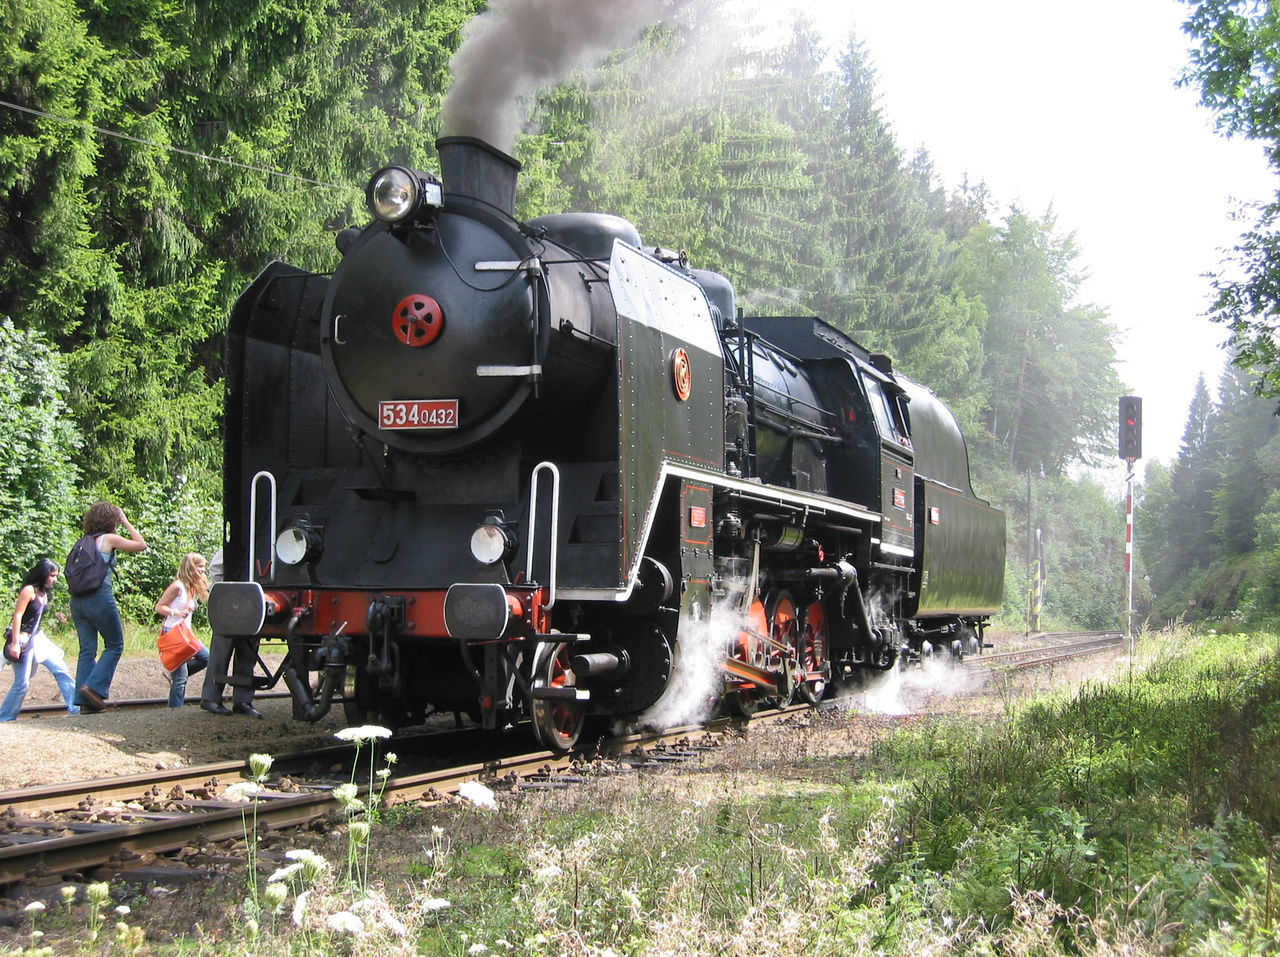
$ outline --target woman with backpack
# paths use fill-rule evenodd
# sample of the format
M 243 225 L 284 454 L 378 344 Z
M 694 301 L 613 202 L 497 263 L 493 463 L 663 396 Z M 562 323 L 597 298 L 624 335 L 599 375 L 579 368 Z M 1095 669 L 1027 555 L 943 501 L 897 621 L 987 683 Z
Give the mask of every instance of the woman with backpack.
M 100 584 L 90 592 L 77 594 L 77 584 L 71 574 L 71 565 L 79 565 L 74 552 L 82 547 L 83 537 L 68 560 L 68 584 L 71 591 L 70 610 L 78 635 L 80 649 L 76 673 L 77 703 L 84 713 L 103 712 L 115 671 L 123 652 L 123 629 L 112 587 L 112 571 L 116 565 L 116 552 L 140 553 L 148 547 L 146 541 L 130 522 L 121 508 L 107 502 L 98 502 L 86 512 L 82 525 L 86 537 L 91 537 L 94 545 L 91 555 L 107 566 Z M 121 524 L 128 531 L 127 538 L 115 532 Z M 98 657 L 98 636 L 102 637 L 103 653 Z M 93 566 L 99 574 L 103 569 Z
M 74 704 L 76 686 L 66 666 L 61 649 L 44 634 L 41 623 L 60 570 L 57 564 L 48 558 L 41 558 L 26 575 L 20 588 L 11 625 L 5 636 L 4 659 L 13 665 L 14 680 L 0 707 L 0 722 L 12 721 L 17 717 L 37 665 L 42 664 L 52 673 L 66 702 L 68 714 L 78 714 L 80 709 Z

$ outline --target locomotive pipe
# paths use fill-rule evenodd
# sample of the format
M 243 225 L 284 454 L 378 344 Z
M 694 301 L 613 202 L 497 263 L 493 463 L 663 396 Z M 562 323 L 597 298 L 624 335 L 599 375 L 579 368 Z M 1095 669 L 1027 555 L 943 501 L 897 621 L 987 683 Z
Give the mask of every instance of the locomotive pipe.
M 846 582 L 840 597 L 840 606 L 843 613 L 846 598 L 852 593 L 853 599 L 853 614 L 854 622 L 868 646 L 876 646 L 878 637 L 871 627 L 861 591 L 856 567 L 846 562 L 842 561 L 836 564 L 845 577 Z
M 571 656 L 570 666 L 577 677 L 623 677 L 630 669 L 630 658 L 625 650 L 588 653 Z
M 785 569 L 778 570 L 773 573 L 774 577 L 784 580 L 803 580 L 808 581 L 831 580 L 848 580 L 849 572 L 853 571 L 853 567 L 842 562 L 838 565 L 827 565 L 807 568 Z
M 316 722 L 325 716 L 331 708 L 335 685 L 340 668 L 332 665 L 325 667 L 320 686 L 313 701 L 311 688 L 293 666 L 293 662 L 305 660 L 301 649 L 296 647 L 295 636 L 296 627 L 302 615 L 300 611 L 292 616 L 286 628 L 286 642 L 289 649 L 288 659 L 282 670 L 282 676 L 293 699 L 294 719 Z
M 449 136 L 437 138 L 436 145 L 440 158 L 445 194 L 467 197 L 490 205 L 508 216 L 514 217 L 517 175 L 522 165 L 512 157 L 483 140 L 467 136 Z

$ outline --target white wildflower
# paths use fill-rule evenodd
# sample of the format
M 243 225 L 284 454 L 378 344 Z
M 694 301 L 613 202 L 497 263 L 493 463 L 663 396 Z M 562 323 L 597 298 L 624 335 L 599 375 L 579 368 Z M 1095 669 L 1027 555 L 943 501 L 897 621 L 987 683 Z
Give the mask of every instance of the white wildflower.
M 46 909 L 46 905 L 40 901 L 32 901 L 23 908 L 24 912 L 33 913 L 38 913 L 43 911 Z
M 323 858 L 317 855 L 303 861 L 303 876 L 309 881 L 314 882 L 320 879 L 328 868 L 328 862 Z
M 224 792 L 224 796 L 229 799 L 235 801 L 248 801 L 255 795 L 262 791 L 261 786 L 255 782 L 249 781 L 243 781 L 229 785 Z
M 249 760 L 249 764 L 251 772 L 255 780 L 260 780 L 268 774 L 273 763 L 273 758 L 271 755 L 262 753 L 255 753 L 250 755 Z
M 244 926 L 245 936 L 251 939 L 258 937 L 260 931 L 260 927 L 257 921 L 252 919 L 246 919 Z
M 371 741 L 375 739 L 391 737 L 392 733 L 388 728 L 372 725 L 365 725 L 356 727 L 346 728 L 337 732 L 333 735 L 342 741 L 361 742 Z
M 477 942 L 469 947 L 466 952 L 469 955 L 475 955 L 475 957 L 488 953 L 489 949 L 486 945 Z
M 291 917 L 293 923 L 297 926 L 301 927 L 304 922 L 309 891 L 304 891 L 297 895 Z
M 390 768 L 383 768 L 377 772 L 377 777 L 380 779 L 386 779 L 391 773 Z
M 434 912 L 444 910 L 452 907 L 451 902 L 446 899 L 436 897 L 425 899 L 418 905 L 420 910 L 424 912 Z
M 128 905 L 122 904 L 113 909 L 115 913 L 120 916 L 126 916 L 131 913 L 131 909 Z
M 348 808 L 360 804 L 357 798 L 358 792 L 358 787 L 354 783 L 348 782 L 334 788 L 332 793 L 334 798 Z
M 398 761 L 398 755 L 393 752 L 388 752 L 385 756 L 384 761 L 389 766 L 395 765 Z
M 267 879 L 268 885 L 268 890 L 273 886 L 284 886 L 278 883 L 285 880 L 302 869 L 305 864 L 300 861 L 296 861 L 274 871 Z
M 61 896 L 64 902 L 70 903 L 75 897 L 77 892 L 75 887 L 71 885 L 65 885 L 60 888 Z
M 351 842 L 357 845 L 362 845 L 368 840 L 370 832 L 370 826 L 368 822 L 364 821 L 353 821 L 349 827 Z
M 561 876 L 563 873 L 562 869 L 556 864 L 550 864 L 536 870 L 533 875 L 540 880 L 550 880 Z
M 497 805 L 494 793 L 491 789 L 477 781 L 462 782 L 458 789 L 459 796 L 477 806 L 496 809 Z
M 317 853 L 309 849 L 293 849 L 285 852 L 284 857 L 290 860 L 303 862 L 313 860 L 321 857 Z
M 98 882 L 87 885 L 86 894 L 89 900 L 96 904 L 101 904 L 107 902 L 109 898 L 109 887 L 107 883 L 103 882 Z
M 326 924 L 333 932 L 355 936 L 363 935 L 365 929 L 364 924 L 360 917 L 348 910 L 327 915 Z
M 273 875 L 269 880 L 263 892 L 263 898 L 267 905 L 273 910 L 279 907 L 287 899 L 288 891 L 284 884 L 275 880 Z M 292 867 L 301 867 L 301 864 L 289 865 Z
M 392 935 L 402 938 L 407 936 L 409 932 L 408 927 L 394 914 L 390 911 L 385 909 L 380 909 L 377 913 L 379 920 L 382 924 Z

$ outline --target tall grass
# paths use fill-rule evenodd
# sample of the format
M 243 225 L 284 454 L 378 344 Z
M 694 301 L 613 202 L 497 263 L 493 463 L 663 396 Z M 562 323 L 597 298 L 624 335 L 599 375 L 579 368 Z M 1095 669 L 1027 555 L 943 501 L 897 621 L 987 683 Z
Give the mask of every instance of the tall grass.
M 442 811 L 360 812 L 372 827 L 355 882 L 322 867 L 287 893 L 281 881 L 303 878 L 294 864 L 271 875 L 268 928 L 254 924 L 218 945 L 236 953 L 484 955 L 751 955 L 942 954 L 1061 955 L 1269 953 L 1280 948 L 1275 870 L 1280 809 L 1280 643 L 1275 636 L 1218 636 L 1200 640 L 1183 633 L 1146 643 L 1150 657 L 1113 681 L 1007 708 L 988 723 L 927 717 L 854 754 L 870 723 L 858 713 L 825 720 L 852 745 L 845 752 L 786 729 L 757 734 L 704 769 L 685 767 L 675 774 L 609 776 L 593 787 L 503 795 L 496 809 L 461 804 Z M 210 954 L 225 951 L 187 938 L 173 953 Z

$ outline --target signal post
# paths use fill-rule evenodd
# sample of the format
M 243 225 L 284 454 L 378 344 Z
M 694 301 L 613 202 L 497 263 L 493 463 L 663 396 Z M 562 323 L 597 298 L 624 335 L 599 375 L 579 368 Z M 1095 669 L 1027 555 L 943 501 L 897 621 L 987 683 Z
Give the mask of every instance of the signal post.
M 1119 438 L 1118 443 L 1119 457 L 1127 462 L 1126 487 L 1126 522 L 1125 571 L 1127 586 L 1126 636 L 1132 638 L 1133 596 L 1133 493 L 1134 463 L 1141 455 L 1142 399 L 1136 396 L 1124 396 L 1119 399 Z

